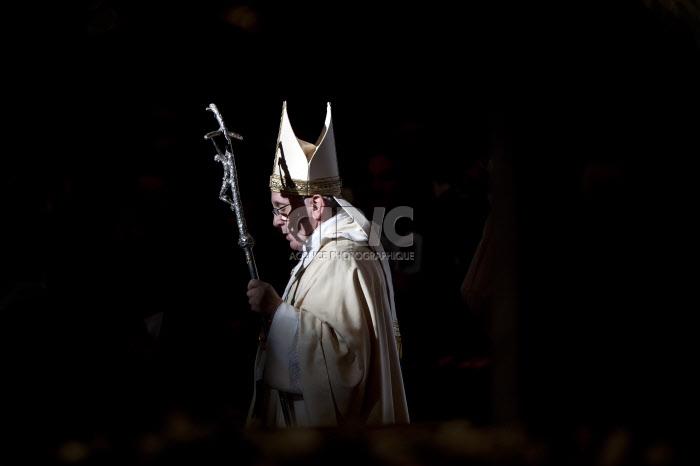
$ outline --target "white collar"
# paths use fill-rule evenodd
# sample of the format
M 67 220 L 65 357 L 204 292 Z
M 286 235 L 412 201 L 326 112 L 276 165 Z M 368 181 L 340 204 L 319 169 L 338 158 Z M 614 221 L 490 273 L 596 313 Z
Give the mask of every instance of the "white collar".
M 323 238 L 338 237 L 337 226 L 339 221 L 350 217 L 346 212 L 342 211 L 323 222 L 314 230 L 309 238 L 302 244 L 302 251 L 304 255 L 302 262 L 306 256 L 312 256 L 320 248 Z

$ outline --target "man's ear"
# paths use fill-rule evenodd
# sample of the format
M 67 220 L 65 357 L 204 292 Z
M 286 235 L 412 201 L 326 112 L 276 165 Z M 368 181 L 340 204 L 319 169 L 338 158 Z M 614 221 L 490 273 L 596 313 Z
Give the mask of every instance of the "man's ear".
M 326 207 L 326 200 L 320 195 L 316 194 L 311 197 L 311 214 L 315 221 L 321 221 Z

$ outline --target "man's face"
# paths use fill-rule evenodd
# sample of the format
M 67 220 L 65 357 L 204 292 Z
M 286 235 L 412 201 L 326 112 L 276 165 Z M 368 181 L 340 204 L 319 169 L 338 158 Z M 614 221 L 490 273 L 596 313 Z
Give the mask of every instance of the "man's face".
M 287 196 L 277 192 L 271 192 L 271 201 L 273 208 L 278 210 L 273 215 L 273 226 L 280 228 L 281 232 L 290 243 L 290 247 L 294 250 L 301 251 L 303 244 L 311 234 L 313 230 L 309 217 L 308 207 L 305 203 L 303 197 L 292 195 Z

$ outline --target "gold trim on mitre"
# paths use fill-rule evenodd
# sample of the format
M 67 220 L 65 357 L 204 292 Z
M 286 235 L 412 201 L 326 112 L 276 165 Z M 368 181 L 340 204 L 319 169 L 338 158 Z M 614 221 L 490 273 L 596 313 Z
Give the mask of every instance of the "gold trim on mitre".
M 284 179 L 278 175 L 270 175 L 270 190 L 286 194 L 310 195 L 314 194 L 329 195 L 336 195 L 340 193 L 342 189 L 342 180 L 338 177 L 334 177 L 308 181 L 296 179 Z
M 315 144 L 297 138 L 291 126 L 287 112 L 287 101 L 283 105 L 273 170 L 269 186 L 272 191 L 288 194 L 305 195 L 319 194 L 326 195 L 340 195 L 342 188 L 342 182 L 339 176 L 331 114 L 330 102 L 327 106 L 325 122 L 323 129 Z

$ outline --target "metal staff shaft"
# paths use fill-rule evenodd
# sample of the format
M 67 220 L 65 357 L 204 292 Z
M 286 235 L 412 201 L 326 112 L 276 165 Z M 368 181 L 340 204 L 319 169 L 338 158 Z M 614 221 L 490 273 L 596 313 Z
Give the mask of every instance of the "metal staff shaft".
M 212 103 L 206 108 L 214 114 L 221 129 L 205 134 L 205 139 L 211 140 L 217 152 L 215 159 L 224 165 L 224 175 L 219 195 L 219 199 L 229 204 L 235 215 L 239 232 L 238 244 L 244 251 L 249 272 L 251 279 L 258 279 L 258 272 L 253 252 L 254 240 L 248 231 L 239 192 L 237 174 L 233 152 L 231 137 L 242 140 L 243 136 L 228 130 L 216 105 Z M 279 397 L 286 425 L 292 427 L 291 416 L 285 394 L 279 390 Z M 223 135 L 228 143 L 225 151 L 221 150 L 213 137 Z M 267 339 L 268 329 L 268 323 L 266 317 L 261 313 L 263 338 Z M 227 196 L 230 189 L 231 197 Z

